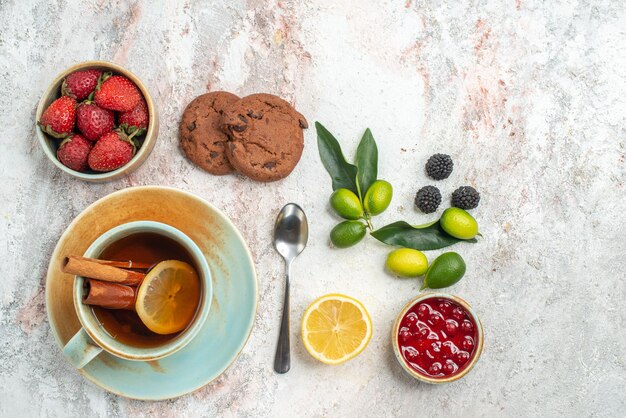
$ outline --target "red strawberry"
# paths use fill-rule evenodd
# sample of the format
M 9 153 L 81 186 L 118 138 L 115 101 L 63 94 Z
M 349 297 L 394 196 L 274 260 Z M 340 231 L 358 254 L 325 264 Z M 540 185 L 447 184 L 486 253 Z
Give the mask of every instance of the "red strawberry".
M 82 136 L 78 134 L 73 134 L 62 141 L 57 150 L 57 157 L 62 164 L 73 170 L 80 171 L 86 171 L 88 168 L 88 157 L 91 150 L 92 144 Z
M 95 141 L 105 133 L 114 129 L 114 112 L 110 110 L 104 109 L 92 102 L 87 101 L 78 105 L 76 112 L 76 124 L 79 131 L 83 134 L 85 138 L 91 141 Z
M 76 100 L 67 96 L 62 96 L 51 103 L 43 113 L 39 121 L 39 125 L 44 132 L 56 138 L 66 138 L 72 131 L 75 124 Z
M 140 92 L 136 85 L 127 78 L 122 76 L 115 75 L 107 78 L 106 75 L 103 77 L 104 81 L 97 87 L 94 98 L 96 104 L 106 109 L 123 112 L 129 111 L 135 107 L 142 97 Z
M 127 112 L 120 113 L 118 117 L 118 122 L 121 128 L 125 130 L 127 134 L 134 136 L 138 136 L 143 134 L 148 125 L 149 118 L 147 105 L 143 97 L 134 108 Z
M 95 89 L 102 74 L 102 70 L 91 69 L 89 70 L 77 71 L 67 76 L 63 82 L 62 87 L 62 95 L 69 96 L 79 101 L 86 99 Z
M 105 172 L 114 170 L 128 163 L 133 157 L 135 153 L 135 147 L 131 140 L 121 130 L 115 130 L 107 133 L 100 137 L 91 151 L 88 160 L 89 167 L 94 171 Z

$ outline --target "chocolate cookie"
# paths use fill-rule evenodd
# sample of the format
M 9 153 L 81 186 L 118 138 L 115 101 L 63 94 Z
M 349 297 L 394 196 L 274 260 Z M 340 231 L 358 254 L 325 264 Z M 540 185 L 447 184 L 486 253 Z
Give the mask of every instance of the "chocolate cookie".
M 228 92 L 217 91 L 204 94 L 194 99 L 185 109 L 179 128 L 180 144 L 181 148 L 189 159 L 197 165 L 211 174 L 221 175 L 235 171 L 225 155 L 225 145 L 229 138 L 220 128 L 220 122 L 224 108 L 238 101 L 239 97 Z
M 229 134 L 230 138 L 226 151 L 227 158 L 235 169 L 254 180 L 265 182 L 275 181 L 283 178 L 290 174 L 300 159 L 304 146 L 303 129 L 308 127 L 306 119 L 284 100 L 276 96 L 268 94 L 253 94 L 233 103 L 224 110 L 222 121 L 222 128 Z

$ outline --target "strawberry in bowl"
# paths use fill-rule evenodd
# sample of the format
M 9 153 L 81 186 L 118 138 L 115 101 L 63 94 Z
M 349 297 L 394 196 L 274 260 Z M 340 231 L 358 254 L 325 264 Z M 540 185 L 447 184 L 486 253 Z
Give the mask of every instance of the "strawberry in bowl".
M 103 73 L 101 70 L 93 69 L 76 71 L 68 75 L 63 81 L 61 88 L 61 92 L 63 96 L 67 96 L 79 101 L 87 99 L 95 90 L 99 80 Z
M 95 92 L 94 100 L 100 107 L 116 111 L 125 112 L 132 110 L 139 102 L 142 98 L 140 91 L 134 83 L 124 76 L 114 75 L 110 73 L 105 73 L 101 78 Z
M 115 121 L 115 115 L 113 111 L 99 107 L 98 105 L 91 101 L 85 101 L 78 105 L 76 113 L 76 124 L 79 131 L 83 134 L 85 138 L 91 141 L 96 141 L 106 133 L 110 132 L 114 129 Z
M 73 132 L 75 124 L 76 108 L 76 100 L 67 96 L 62 96 L 51 103 L 45 110 L 39 119 L 38 124 L 42 131 L 55 138 L 60 139 L 67 137 Z
M 140 80 L 132 73 L 116 64 L 99 61 L 92 61 L 75 65 L 57 76 L 41 99 L 37 111 L 37 125 L 36 134 L 45 153 L 56 166 L 75 177 L 88 181 L 99 182 L 113 180 L 136 169 L 150 154 L 157 137 L 158 121 L 151 96 Z
M 92 170 L 100 172 L 108 172 L 124 166 L 132 159 L 136 151 L 135 143 L 120 129 L 103 134 L 91 150 L 88 156 L 88 165 Z

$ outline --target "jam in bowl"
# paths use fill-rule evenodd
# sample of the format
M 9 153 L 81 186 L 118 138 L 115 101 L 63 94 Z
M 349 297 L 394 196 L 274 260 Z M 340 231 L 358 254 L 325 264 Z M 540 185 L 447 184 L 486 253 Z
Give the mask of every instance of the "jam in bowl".
M 483 344 L 483 329 L 479 319 L 468 304 L 458 297 L 442 293 L 426 293 L 419 296 L 408 303 L 399 314 L 392 332 L 392 343 L 397 359 L 405 370 L 415 378 L 428 383 L 444 383 L 457 380 L 469 372 L 480 356 Z

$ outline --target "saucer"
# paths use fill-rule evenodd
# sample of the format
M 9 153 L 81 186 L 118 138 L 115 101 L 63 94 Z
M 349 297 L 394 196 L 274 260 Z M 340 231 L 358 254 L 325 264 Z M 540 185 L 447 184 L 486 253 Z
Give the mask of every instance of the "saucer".
M 211 270 L 213 283 L 213 299 L 208 318 L 197 336 L 180 351 L 157 361 L 145 362 L 124 360 L 103 351 L 84 368 L 77 371 L 97 385 L 113 393 L 130 398 L 146 400 L 158 400 L 174 398 L 195 391 L 218 377 L 233 363 L 247 342 L 252 329 L 257 308 L 258 288 L 252 257 L 241 234 L 224 214 L 204 200 L 192 194 L 172 188 L 157 186 L 144 186 L 125 189 L 111 194 L 93 203 L 72 221 L 58 242 L 49 264 L 46 282 L 46 307 L 50 325 L 55 338 L 61 349 L 81 327 L 75 312 L 72 296 L 73 277 L 62 273 L 60 267 L 63 257 L 69 254 L 83 254 L 92 242 L 107 230 L 123 223 L 142 220 L 156 221 L 171 225 L 189 236 L 202 249 Z

